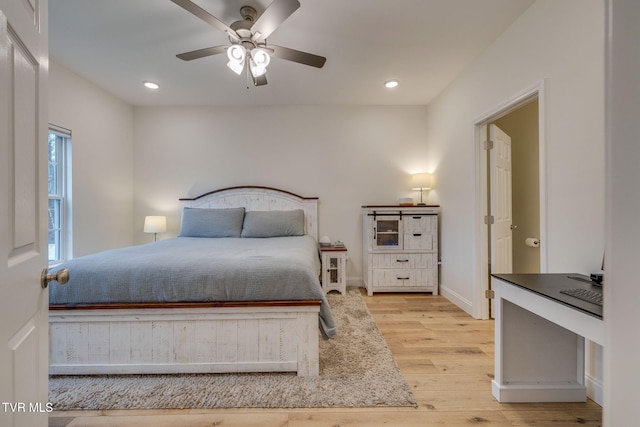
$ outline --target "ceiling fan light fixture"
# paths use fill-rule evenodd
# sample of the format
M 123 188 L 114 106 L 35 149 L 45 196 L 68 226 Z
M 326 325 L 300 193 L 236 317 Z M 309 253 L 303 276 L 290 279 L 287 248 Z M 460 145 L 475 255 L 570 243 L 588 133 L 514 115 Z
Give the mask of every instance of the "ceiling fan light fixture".
M 227 49 L 227 55 L 229 59 L 227 66 L 238 75 L 242 75 L 241 74 L 243 70 L 246 56 L 246 50 L 244 46 L 236 44 L 231 46 Z
M 229 62 L 227 63 L 227 67 L 231 68 L 232 71 L 238 75 L 242 74 L 242 70 L 244 69 L 244 61 L 247 56 L 247 49 L 243 46 L 238 44 L 230 45 L 227 51 L 227 57 L 229 58 Z
M 266 67 L 256 64 L 254 60 L 251 58 L 249 62 L 249 66 L 252 74 L 254 77 L 258 77 L 264 75 L 266 72 Z
M 229 68 L 238 75 L 241 75 L 244 69 L 244 60 L 243 62 L 239 62 L 231 60 L 227 63 L 228 68 Z
M 230 61 L 241 62 L 243 62 L 246 56 L 246 48 L 240 44 L 236 44 L 231 46 L 227 49 L 227 55 Z
M 251 50 L 251 56 L 256 65 L 267 68 L 266 67 L 269 65 L 270 61 L 270 56 L 268 52 L 264 49 L 258 47 Z
M 261 48 L 255 48 L 250 51 L 250 58 L 249 65 L 253 76 L 256 77 L 266 74 L 266 69 L 270 62 L 270 57 L 269 53 L 265 50 Z

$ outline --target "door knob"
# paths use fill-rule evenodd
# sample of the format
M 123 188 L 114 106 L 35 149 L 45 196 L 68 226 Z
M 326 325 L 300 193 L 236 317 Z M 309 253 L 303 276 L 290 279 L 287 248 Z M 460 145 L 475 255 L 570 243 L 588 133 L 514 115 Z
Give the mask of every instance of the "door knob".
M 49 274 L 47 268 L 44 268 L 42 272 L 41 279 L 41 287 L 46 289 L 50 281 L 55 281 L 62 285 L 66 284 L 69 279 L 69 273 L 68 269 L 64 269 L 60 270 L 54 274 Z

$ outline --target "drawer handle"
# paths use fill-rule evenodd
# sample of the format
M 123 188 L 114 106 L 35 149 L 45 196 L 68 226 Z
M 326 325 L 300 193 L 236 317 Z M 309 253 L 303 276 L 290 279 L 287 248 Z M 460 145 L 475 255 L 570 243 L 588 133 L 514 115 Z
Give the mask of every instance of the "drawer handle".
M 414 233 L 413 235 L 414 237 L 418 237 L 422 236 L 422 233 Z
M 411 278 L 409 277 L 397 277 L 398 280 L 408 280 Z
M 420 219 L 423 217 L 419 216 L 413 216 L 413 219 Z
M 397 259 L 396 261 L 400 263 L 410 262 L 409 261 L 409 259 Z

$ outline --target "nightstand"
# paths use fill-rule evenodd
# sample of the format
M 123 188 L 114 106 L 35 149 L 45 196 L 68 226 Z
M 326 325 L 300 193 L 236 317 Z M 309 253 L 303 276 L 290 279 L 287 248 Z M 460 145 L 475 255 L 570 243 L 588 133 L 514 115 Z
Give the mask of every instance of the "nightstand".
M 322 280 L 322 288 L 325 293 L 335 290 L 339 292 L 343 295 L 346 293 L 346 268 L 347 248 L 344 246 L 332 246 L 320 246 L 322 269 L 321 282 Z

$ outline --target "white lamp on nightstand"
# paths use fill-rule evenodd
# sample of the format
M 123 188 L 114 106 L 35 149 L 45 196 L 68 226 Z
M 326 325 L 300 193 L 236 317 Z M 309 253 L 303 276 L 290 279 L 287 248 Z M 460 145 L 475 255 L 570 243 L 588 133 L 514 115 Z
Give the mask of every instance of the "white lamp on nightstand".
M 158 241 L 157 240 L 157 233 L 161 233 L 166 231 L 166 216 L 146 216 L 145 219 L 143 232 L 148 233 L 154 233 L 154 242 Z
M 432 189 L 432 175 L 428 173 L 418 173 L 412 175 L 412 190 L 416 191 L 420 191 L 420 203 L 417 204 L 420 206 L 424 206 L 425 204 L 423 201 L 423 191 Z

